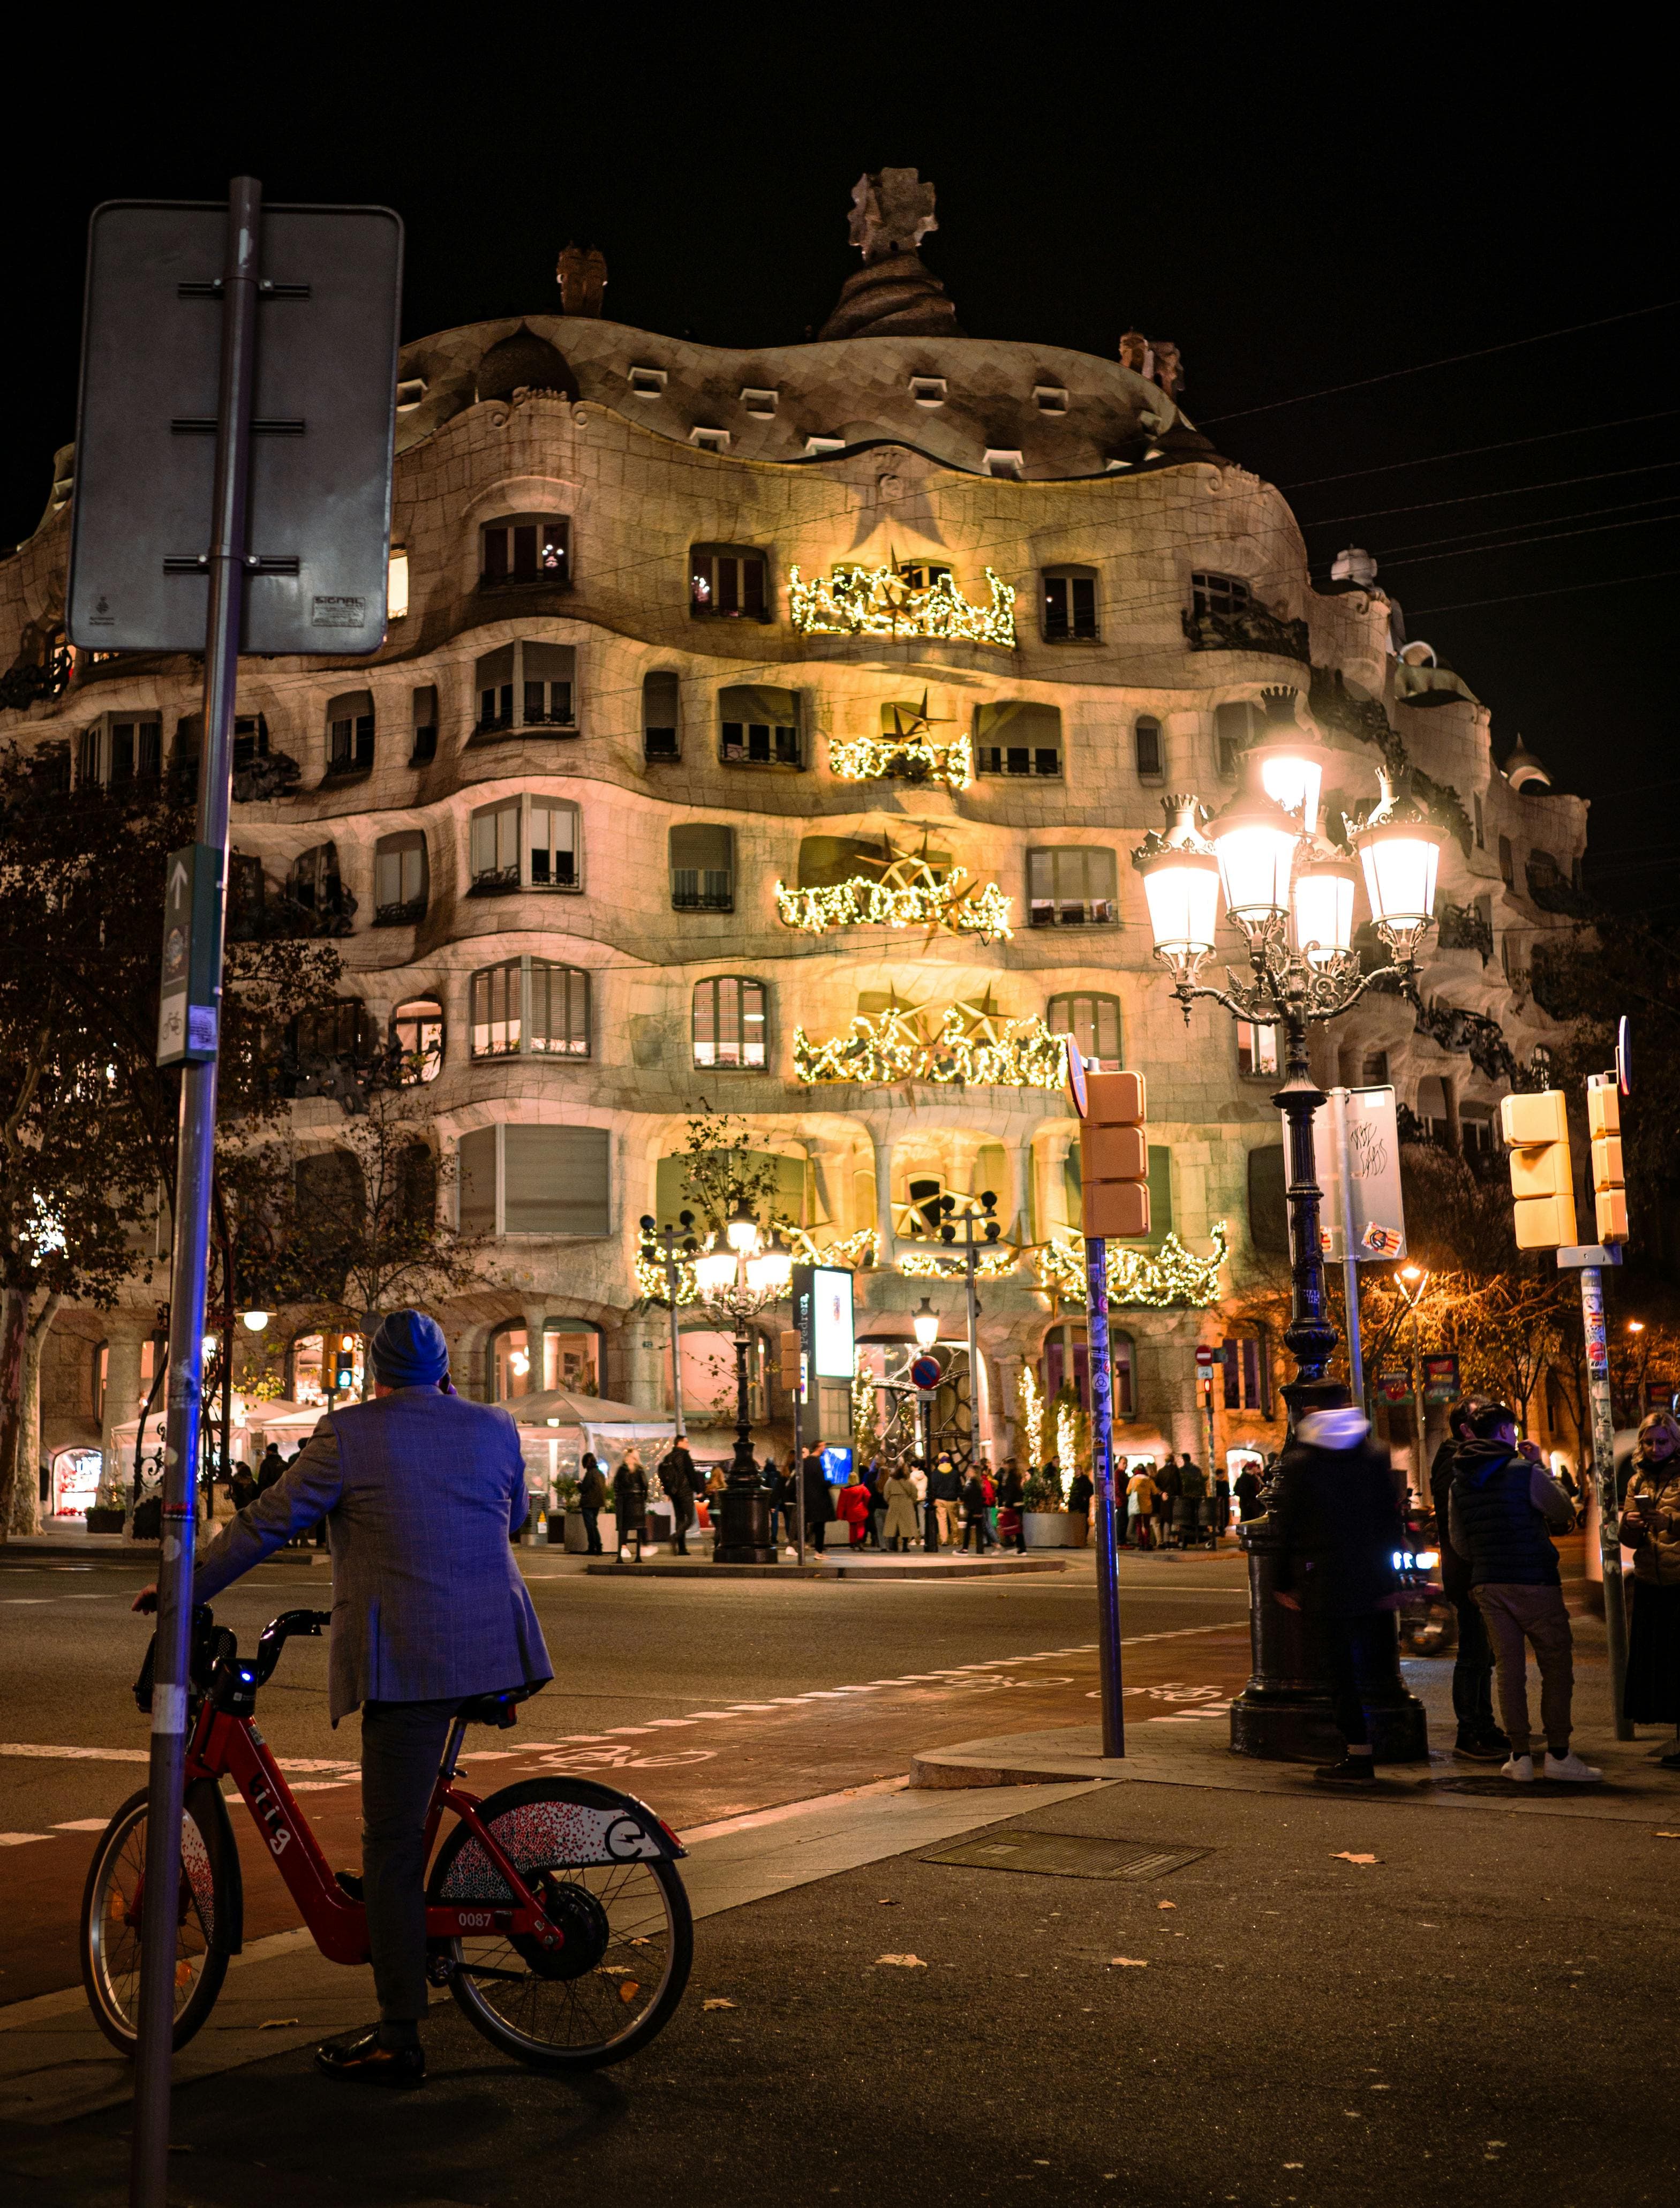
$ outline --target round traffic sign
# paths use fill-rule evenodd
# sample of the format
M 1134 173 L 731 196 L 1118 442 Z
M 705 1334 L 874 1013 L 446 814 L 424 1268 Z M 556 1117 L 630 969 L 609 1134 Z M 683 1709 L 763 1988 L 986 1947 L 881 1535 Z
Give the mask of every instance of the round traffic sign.
M 1195 1362 L 1199 1371 L 1210 1371 L 1217 1360 L 1215 1350 L 1209 1346 L 1197 1346 L 1195 1353 Z
M 909 1369 L 909 1377 L 914 1386 L 921 1390 L 927 1391 L 937 1388 L 942 1377 L 942 1368 L 933 1356 L 922 1355 L 913 1360 Z
M 1071 1035 L 1064 1039 L 1068 1089 L 1077 1116 L 1083 1119 L 1088 1113 L 1088 1091 L 1083 1058 L 1077 1043 Z

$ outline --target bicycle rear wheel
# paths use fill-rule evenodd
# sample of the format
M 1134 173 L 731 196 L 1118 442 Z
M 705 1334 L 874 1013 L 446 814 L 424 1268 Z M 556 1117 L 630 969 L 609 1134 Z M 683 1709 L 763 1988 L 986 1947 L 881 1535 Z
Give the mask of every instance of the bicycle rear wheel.
M 504 2052 L 537 2070 L 581 2071 L 622 2061 L 648 2044 L 674 2013 L 687 1983 L 693 1953 L 692 1920 L 685 1891 L 658 1822 L 641 1803 L 590 1781 L 558 1779 L 524 1781 L 487 1799 L 479 1814 L 566 1937 L 559 1953 L 545 1951 L 527 1936 L 495 1933 L 450 1941 L 451 1989 L 457 2003 L 478 2031 Z M 427 1891 L 432 1904 L 510 1900 L 505 1881 L 468 1827 L 458 1823 L 438 1852 Z
M 132 2055 L 136 2043 L 143 1925 L 148 1797 L 141 1790 L 120 1806 L 96 1846 L 83 1896 L 79 1943 L 83 1983 L 96 2020 L 107 2038 L 123 2054 Z M 237 1917 L 238 1898 L 223 1890 L 228 1875 L 220 1835 L 205 1827 L 210 1813 L 189 1800 L 182 1815 L 180 1902 L 176 1938 L 174 2048 L 183 2048 L 200 2029 L 213 2007 L 225 1975 L 228 1954 L 216 1941 L 219 1916 L 225 1925 Z

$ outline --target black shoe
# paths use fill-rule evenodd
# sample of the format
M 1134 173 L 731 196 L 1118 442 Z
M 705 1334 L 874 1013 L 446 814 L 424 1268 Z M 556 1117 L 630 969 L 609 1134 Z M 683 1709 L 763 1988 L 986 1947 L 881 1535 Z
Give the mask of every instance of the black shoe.
M 1510 1755 L 1510 1744 L 1508 1737 L 1500 1732 L 1479 1737 L 1459 1737 L 1453 1752 L 1455 1755 L 1469 1760 L 1503 1763 Z
M 377 2026 L 352 2037 L 321 2045 L 315 2053 L 315 2067 L 329 2078 L 393 2090 L 412 2089 L 425 2082 L 425 2057 L 419 2044 L 389 2049 L 381 2045 Z
M 1369 1786 L 1375 1783 L 1374 1758 L 1369 1755 L 1348 1755 L 1336 1763 L 1318 1767 L 1313 1772 L 1317 1783 L 1330 1786 Z
M 334 1882 L 340 1892 L 352 1902 L 361 1904 L 365 1901 L 363 1875 L 346 1870 L 339 1870 L 334 1873 Z

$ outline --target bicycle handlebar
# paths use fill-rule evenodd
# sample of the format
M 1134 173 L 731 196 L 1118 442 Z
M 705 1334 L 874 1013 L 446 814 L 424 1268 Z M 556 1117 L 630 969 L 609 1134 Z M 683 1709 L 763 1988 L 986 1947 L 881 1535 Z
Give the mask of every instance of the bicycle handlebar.
M 255 1666 L 256 1684 L 264 1684 L 273 1673 L 286 1640 L 295 1635 L 317 1637 L 331 1623 L 331 1613 L 300 1608 L 284 1612 L 271 1621 L 260 1636 Z

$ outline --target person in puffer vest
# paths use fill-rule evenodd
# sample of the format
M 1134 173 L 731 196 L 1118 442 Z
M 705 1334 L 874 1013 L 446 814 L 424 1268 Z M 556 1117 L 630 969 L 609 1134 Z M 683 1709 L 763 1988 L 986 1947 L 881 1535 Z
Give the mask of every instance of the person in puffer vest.
M 1527 1644 L 1533 1644 L 1541 1677 L 1541 1716 L 1547 1743 L 1545 1777 L 1581 1785 L 1598 1782 L 1603 1774 L 1570 1751 L 1573 1676 L 1571 1630 L 1561 1587 L 1557 1556 L 1547 1527 L 1565 1531 L 1574 1523 L 1571 1499 L 1545 1472 L 1533 1443 L 1518 1444 L 1516 1415 L 1502 1403 L 1479 1407 L 1470 1421 L 1473 1437 L 1455 1455 L 1449 1492 L 1448 1533 L 1454 1551 L 1471 1565 L 1471 1587 L 1494 1650 L 1501 1715 L 1511 1747 L 1501 1774 L 1516 1783 L 1532 1783 L 1536 1774 L 1533 1760 L 1526 1671 Z

